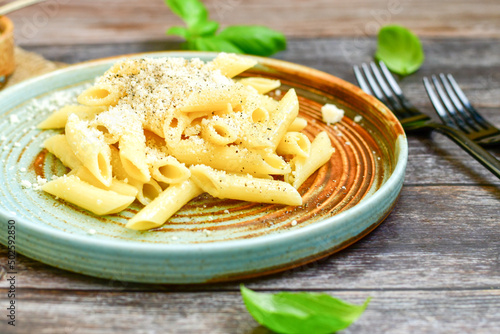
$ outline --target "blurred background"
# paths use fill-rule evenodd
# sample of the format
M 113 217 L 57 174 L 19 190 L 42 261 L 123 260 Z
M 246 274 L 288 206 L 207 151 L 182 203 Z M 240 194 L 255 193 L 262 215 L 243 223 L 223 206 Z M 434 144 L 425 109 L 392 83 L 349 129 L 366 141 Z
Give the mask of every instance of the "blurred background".
M 484 91 L 484 87 L 493 87 L 493 94 L 482 95 L 481 102 L 488 106 L 496 103 L 500 71 L 493 70 L 499 66 L 496 40 L 500 42 L 500 0 L 363 0 L 288 0 L 202 0 L 209 11 L 210 19 L 220 22 L 220 29 L 233 24 L 251 24 L 264 25 L 284 33 L 288 40 L 287 50 L 272 56 L 319 69 L 353 82 L 351 65 L 372 60 L 376 47 L 376 34 L 382 26 L 393 23 L 404 25 L 418 35 L 422 40 L 427 59 L 433 59 L 430 63 L 426 61 L 421 70 L 422 74 L 438 72 L 444 64 L 458 70 L 461 78 L 478 77 L 478 68 L 486 72 L 472 83 L 475 90 Z M 85 0 L 50 0 L 9 14 L 15 25 L 15 39 L 18 46 L 56 62 L 71 63 L 118 55 L 152 51 L 177 50 L 181 48 L 182 38 L 165 35 L 167 29 L 176 25 L 183 25 L 181 19 L 174 15 L 162 0 L 135 1 L 129 0 Z M 408 78 L 409 96 L 425 100 L 425 94 L 420 87 L 420 78 L 415 76 Z M 0 0 L 1 4 L 10 2 Z
M 489 37 L 500 38 L 500 0 L 353 0 L 349 1 L 337 0 L 245 0 L 204 0 L 212 19 L 219 21 L 222 27 L 234 24 L 256 24 L 265 25 L 280 31 L 290 38 L 347 37 L 374 36 L 382 25 L 390 23 L 398 23 L 406 26 L 420 36 L 439 37 Z M 181 20 L 170 11 L 162 0 L 139 1 L 135 0 L 88 0 L 84 1 L 72 0 L 50 0 L 45 3 L 29 7 L 9 15 L 16 25 L 15 37 L 18 45 L 25 46 L 55 45 L 60 44 L 101 44 L 135 42 L 172 41 L 176 38 L 164 34 L 169 26 L 181 24 Z

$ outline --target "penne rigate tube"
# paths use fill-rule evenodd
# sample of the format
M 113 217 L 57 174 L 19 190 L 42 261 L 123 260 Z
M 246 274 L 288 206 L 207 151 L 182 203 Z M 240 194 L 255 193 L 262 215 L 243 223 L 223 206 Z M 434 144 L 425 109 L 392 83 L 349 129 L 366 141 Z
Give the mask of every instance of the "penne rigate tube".
M 223 171 L 216 170 L 207 166 L 201 165 L 197 165 L 190 168 L 193 179 L 199 187 L 213 196 L 222 199 L 226 198 L 254 202 L 291 205 L 302 205 L 302 198 L 296 189 L 286 182 L 266 179 L 252 178 L 234 174 L 229 174 Z
M 89 88 L 83 92 L 78 96 L 78 103 L 88 106 L 112 106 L 116 105 L 119 99 L 124 95 L 123 92 L 119 91 L 118 87 L 104 84 L 99 84 Z
M 112 168 L 112 172 L 114 177 L 120 180 L 127 180 L 132 177 L 127 173 L 122 164 L 121 161 L 119 150 L 114 146 L 113 145 L 109 145 L 111 154 L 111 158 L 110 161 Z
M 106 186 L 110 185 L 112 177 L 112 170 L 110 161 L 111 157 L 110 147 L 104 142 L 102 134 L 97 130 L 88 126 L 88 122 L 82 121 L 75 114 L 71 114 L 68 119 L 65 129 L 66 139 L 71 149 L 84 166 L 88 168 L 95 177 Z
M 119 143 L 119 153 L 122 166 L 129 175 L 142 182 L 148 182 L 151 177 L 148 166 L 146 162 L 146 149 L 145 138 L 143 134 L 126 134 L 121 136 Z
M 88 183 L 93 186 L 106 190 L 110 190 L 123 195 L 136 197 L 138 193 L 138 189 L 135 187 L 117 179 L 113 178 L 110 186 L 106 186 L 101 183 L 86 167 L 80 165 L 80 167 L 71 171 L 68 175 L 75 175 L 81 180 Z
M 295 120 L 298 114 L 299 107 L 297 95 L 294 89 L 290 89 L 280 101 L 275 111 L 270 115 L 270 119 L 266 127 L 265 132 L 260 135 L 269 139 L 272 144 L 272 148 L 275 149 L 293 121 Z
M 302 185 L 305 180 L 328 161 L 335 150 L 332 146 L 330 139 L 325 131 L 323 131 L 317 135 L 311 144 L 310 154 L 308 158 L 297 156 L 291 160 L 292 172 L 289 174 L 285 175 L 285 181 L 289 183 L 297 189 Z
M 299 132 L 287 132 L 278 145 L 276 152 L 281 155 L 294 155 L 306 158 L 308 157 L 311 149 L 311 143 L 309 139 L 306 135 Z
M 190 172 L 187 167 L 172 156 L 168 156 L 161 159 L 156 160 L 152 163 L 151 170 L 152 177 L 157 181 L 172 184 L 176 183 L 180 183 L 186 180 L 190 177 Z
M 279 156 L 275 153 L 263 150 L 252 150 L 236 146 L 219 146 L 208 143 L 198 143 L 194 141 L 185 140 L 173 148 L 173 153 L 179 161 L 189 165 L 203 164 L 211 167 L 236 173 L 261 174 L 283 175 L 291 171 L 290 166 Z
M 296 131 L 300 131 L 307 127 L 307 120 L 303 118 L 299 117 L 297 117 L 292 123 L 289 127 L 287 131 L 291 132 Z
M 49 117 L 39 124 L 38 123 L 38 128 L 43 129 L 47 129 L 64 128 L 68 118 L 70 114 L 76 114 L 80 119 L 89 120 L 106 109 L 105 107 L 93 107 L 77 105 L 69 105 L 61 108 L 52 113 Z
M 280 87 L 281 83 L 279 80 L 275 80 L 266 78 L 258 77 L 250 77 L 246 78 L 243 78 L 239 80 L 241 84 L 250 86 L 257 90 L 258 94 L 264 94 L 269 92 L 279 87 Z
M 181 183 L 170 186 L 161 193 L 152 202 L 147 205 L 132 218 L 126 225 L 127 228 L 138 230 L 146 230 L 158 227 L 164 224 L 167 220 L 192 199 L 203 193 L 203 190 L 196 185 L 191 179 L 189 179 Z
M 230 78 L 232 78 L 237 75 L 254 66 L 257 62 L 254 60 L 249 58 L 238 56 L 234 54 L 220 53 L 216 58 L 207 64 L 208 68 L 215 70 L 219 70 L 224 75 Z
M 49 138 L 44 141 L 44 146 L 49 152 L 53 154 L 67 167 L 71 169 L 75 169 L 82 165 L 82 163 L 74 153 L 68 143 L 65 135 L 59 134 L 60 135 L 55 135 Z
M 42 186 L 43 190 L 59 198 L 99 215 L 105 215 L 119 212 L 126 208 L 135 200 L 135 196 L 122 195 L 110 190 L 105 190 L 91 185 L 81 180 L 74 175 L 60 177 L 51 181 Z
M 235 142 L 238 137 L 239 133 L 239 129 L 235 123 L 228 118 L 217 118 L 213 118 L 213 119 L 209 121 L 205 119 L 201 122 L 201 128 L 202 138 L 211 143 L 222 146 Z
M 137 199 L 142 205 L 147 205 L 153 201 L 163 190 L 159 184 L 155 180 L 151 179 L 147 182 L 144 183 L 134 179 L 130 179 L 129 184 L 135 187 L 138 191 L 137 195 Z
M 183 115 L 171 114 L 166 117 L 162 128 L 163 132 L 161 135 L 166 141 L 167 147 L 172 148 L 181 141 L 182 134 L 190 122 L 189 116 Z M 161 134 L 154 132 L 159 136 Z

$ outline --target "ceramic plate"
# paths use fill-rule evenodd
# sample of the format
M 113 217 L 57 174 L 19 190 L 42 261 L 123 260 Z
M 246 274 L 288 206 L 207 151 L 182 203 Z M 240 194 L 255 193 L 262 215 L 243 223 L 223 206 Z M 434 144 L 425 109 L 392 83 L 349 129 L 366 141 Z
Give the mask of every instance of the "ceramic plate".
M 309 178 L 300 189 L 304 204 L 298 207 L 252 203 L 233 200 L 219 200 L 203 194 L 187 204 L 161 228 L 143 232 L 124 229 L 125 222 L 141 208 L 137 203 L 119 214 L 99 217 L 38 190 L 43 180 L 67 172 L 58 160 L 41 148 L 42 141 L 58 131 L 40 131 L 36 127 L 50 112 L 67 103 L 74 102 L 77 95 L 118 59 L 111 58 L 76 65 L 19 84 L 0 93 L 1 160 L 0 173 L 0 210 L 1 226 L 0 241 L 6 246 L 8 221 L 16 226 L 16 249 L 19 253 L 53 266 L 80 273 L 110 279 L 154 283 L 196 283 L 231 280 L 262 275 L 295 267 L 331 254 L 357 241 L 379 225 L 390 212 L 402 187 L 407 158 L 407 143 L 402 127 L 392 113 L 382 104 L 356 87 L 334 76 L 309 68 L 273 59 L 256 58 L 260 64 L 243 75 L 281 79 L 281 93 L 293 86 L 300 97 L 300 115 L 308 120 L 309 125 L 304 132 L 311 137 L 324 130 L 328 132 L 335 151 L 330 161 Z M 327 125 L 321 121 L 320 107 L 326 103 L 332 103 L 345 110 L 345 117 L 337 125 Z M 206 61 L 215 57 L 214 53 L 178 52 L 139 54 L 132 57 L 198 57 Z

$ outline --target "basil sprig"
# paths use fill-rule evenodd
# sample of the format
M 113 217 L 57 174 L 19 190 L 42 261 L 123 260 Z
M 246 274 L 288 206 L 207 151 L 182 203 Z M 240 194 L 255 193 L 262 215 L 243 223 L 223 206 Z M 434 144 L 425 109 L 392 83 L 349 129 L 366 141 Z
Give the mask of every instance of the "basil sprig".
M 258 323 L 278 333 L 292 334 L 293 333 L 306 333 L 325 334 L 330 333 L 347 328 L 353 322 L 363 313 L 369 303 L 370 297 L 365 301 L 363 305 L 354 305 L 335 298 L 323 293 L 296 293 L 280 292 L 275 294 L 265 293 L 257 293 L 241 285 L 240 287 L 243 300 L 248 311 Z
M 389 25 L 381 28 L 378 34 L 378 43 L 375 58 L 384 62 L 391 71 L 400 75 L 406 76 L 418 70 L 424 61 L 425 57 L 421 43 L 417 36 L 405 27 L 397 25 Z
M 168 7 L 186 23 L 186 27 L 174 26 L 167 30 L 167 34 L 183 37 L 186 41 L 183 45 L 184 49 L 207 51 L 212 51 L 253 54 L 263 56 L 269 56 L 286 48 L 286 39 L 284 35 L 279 32 L 264 26 L 252 25 L 238 25 L 230 26 L 217 33 L 219 26 L 218 22 L 210 20 L 208 11 L 201 1 L 197 0 L 164 0 Z

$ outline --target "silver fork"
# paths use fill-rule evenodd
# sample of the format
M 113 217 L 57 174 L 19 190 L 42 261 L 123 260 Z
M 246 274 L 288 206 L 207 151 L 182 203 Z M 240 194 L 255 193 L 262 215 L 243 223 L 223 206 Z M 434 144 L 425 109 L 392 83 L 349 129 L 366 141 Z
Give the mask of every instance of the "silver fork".
M 458 128 L 467 134 L 469 138 L 482 145 L 490 145 L 500 143 L 500 130 L 487 121 L 477 112 L 458 85 L 451 74 L 445 75 L 441 73 L 439 77 L 432 75 L 432 85 L 430 80 L 426 77 L 423 78 L 424 85 L 428 95 L 438 115 L 441 119 L 443 123 L 449 126 Z
M 500 161 L 498 160 L 469 138 L 467 134 L 453 127 L 432 121 L 430 117 L 416 109 L 403 94 L 401 89 L 383 62 L 379 62 L 378 66 L 372 61 L 370 65 L 362 64 L 360 69 L 357 65 L 353 66 L 355 76 L 361 88 L 366 92 L 376 97 L 388 107 L 396 116 L 400 121 L 404 129 L 408 132 L 427 130 L 436 130 L 447 136 L 464 149 L 469 154 L 489 170 L 500 179 Z

